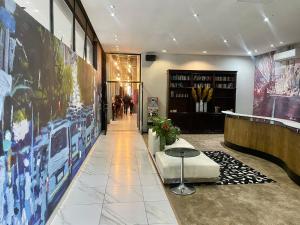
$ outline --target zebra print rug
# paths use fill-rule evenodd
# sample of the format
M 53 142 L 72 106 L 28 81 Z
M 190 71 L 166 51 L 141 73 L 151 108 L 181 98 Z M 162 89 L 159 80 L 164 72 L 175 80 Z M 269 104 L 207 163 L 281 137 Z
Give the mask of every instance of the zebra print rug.
M 203 151 L 203 153 L 220 165 L 220 178 L 218 182 L 216 184 L 220 185 L 239 184 L 256 184 L 269 183 L 276 182 L 252 168 L 246 165 L 245 164 L 226 153 L 221 151 Z

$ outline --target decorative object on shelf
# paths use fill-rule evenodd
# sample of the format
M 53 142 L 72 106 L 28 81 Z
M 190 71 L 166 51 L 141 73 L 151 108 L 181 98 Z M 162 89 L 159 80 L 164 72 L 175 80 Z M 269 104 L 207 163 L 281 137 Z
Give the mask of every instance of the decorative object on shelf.
M 197 94 L 199 99 L 201 99 L 202 91 L 202 86 L 199 86 L 197 89 Z
M 197 89 L 197 95 L 199 100 L 198 109 L 197 107 L 196 112 L 203 112 L 203 102 L 201 98 L 202 94 L 202 85 L 200 85 Z
M 207 100 L 210 87 L 206 86 L 208 87 L 205 87 L 202 93 L 202 100 L 201 100 L 203 103 L 202 111 L 205 112 L 207 112 Z
M 221 108 L 219 106 L 215 106 L 215 113 L 220 113 L 221 112 Z
M 207 112 L 208 111 L 207 108 L 207 102 L 203 102 L 203 112 Z
M 195 102 L 197 102 L 198 97 L 197 99 L 197 93 L 195 89 L 196 88 L 192 88 L 192 96 Z
M 210 88 L 208 93 L 207 102 L 210 102 L 211 101 L 213 97 L 214 89 L 212 88 Z
M 195 103 L 196 112 L 199 112 L 199 106 L 200 108 L 198 100 L 197 92 L 193 86 L 191 93 L 192 91 L 191 95 L 192 93 L 192 97 Z
M 208 109 L 208 102 L 210 102 L 211 101 L 213 97 L 214 89 L 212 88 L 208 88 L 206 102 L 205 100 L 204 105 L 203 109 L 204 107 L 204 112 L 207 112 L 208 111 L 207 107 Z
M 200 112 L 200 102 L 197 101 L 196 104 L 196 112 Z
M 212 88 L 208 85 L 207 84 L 204 88 L 201 84 L 197 89 L 197 92 L 193 86 L 192 91 L 192 95 L 196 105 L 196 112 L 207 112 L 207 103 L 212 100 L 213 96 L 213 88 Z
M 204 107 L 204 103 L 203 100 L 200 100 L 199 108 L 199 112 L 204 112 L 203 107 Z
M 165 145 L 170 145 L 174 143 L 178 138 L 178 137 L 180 134 L 180 129 L 177 127 L 175 127 L 170 119 L 162 118 L 157 116 L 152 118 L 153 124 L 153 125 L 152 129 L 160 139 L 160 149 L 161 151 L 164 150 Z
M 167 104 L 168 110 L 168 118 L 172 119 L 175 125 L 179 126 L 183 132 L 190 133 L 206 132 L 213 133 L 218 133 L 223 131 L 224 127 L 224 116 L 220 113 L 215 113 L 215 106 L 221 107 L 219 111 L 232 109 L 235 110 L 236 98 L 236 79 L 237 71 L 221 71 L 199 70 L 168 70 L 168 100 Z M 203 93 L 205 88 L 208 88 L 208 95 L 203 99 Z M 204 111 L 206 113 L 200 113 Z

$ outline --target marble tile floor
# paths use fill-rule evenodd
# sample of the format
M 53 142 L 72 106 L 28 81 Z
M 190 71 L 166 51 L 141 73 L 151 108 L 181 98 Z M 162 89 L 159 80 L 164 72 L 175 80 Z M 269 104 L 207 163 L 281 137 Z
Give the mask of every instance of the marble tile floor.
M 121 121 L 115 121 L 113 125 L 109 127 L 107 135 L 99 138 L 90 153 L 84 164 L 70 186 L 63 199 L 49 220 L 47 225 L 153 225 L 173 225 L 177 224 L 175 216 L 159 178 L 157 173 L 148 154 L 145 144 L 142 137 L 134 127 L 136 122 L 133 117 L 127 117 Z M 130 131 L 122 132 L 127 126 Z M 118 128 L 118 122 L 121 124 Z

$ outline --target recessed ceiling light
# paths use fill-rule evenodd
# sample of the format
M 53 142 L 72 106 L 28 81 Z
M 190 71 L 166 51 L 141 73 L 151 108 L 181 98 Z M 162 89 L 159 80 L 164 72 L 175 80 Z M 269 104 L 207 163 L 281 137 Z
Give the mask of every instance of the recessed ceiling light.
M 256 53 L 259 51 L 256 49 L 253 51 Z
M 224 43 L 228 43 L 228 42 L 225 38 L 223 41 Z
M 196 18 L 198 18 L 199 15 L 196 13 L 195 13 L 192 15 Z
M 174 36 L 172 40 L 175 42 L 176 42 L 176 38 Z
M 285 43 L 281 41 L 280 42 L 281 45 Z
M 34 12 L 37 13 L 40 11 L 37 9 L 35 9 Z
M 271 44 L 270 47 L 273 48 L 275 47 L 274 44 Z
M 110 5 L 110 8 L 113 9 L 116 7 L 114 5 Z
M 247 55 L 252 55 L 252 52 L 250 51 L 246 52 L 249 54 Z
M 265 23 L 269 22 L 269 18 L 267 17 L 265 17 L 264 20 L 264 22 L 267 22 Z
M 163 48 L 162 52 L 165 53 L 168 51 L 164 49 Z
M 113 13 L 112 11 L 111 16 L 114 17 L 115 15 L 114 11 Z
M 207 51 L 202 51 L 202 53 L 207 54 Z

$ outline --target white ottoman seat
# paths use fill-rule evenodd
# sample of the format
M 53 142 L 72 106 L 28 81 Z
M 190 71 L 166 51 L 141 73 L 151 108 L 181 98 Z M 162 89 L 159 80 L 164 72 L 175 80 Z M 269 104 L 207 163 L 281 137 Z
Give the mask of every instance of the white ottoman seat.
M 174 157 L 166 155 L 164 151 L 160 151 L 160 143 L 159 139 L 156 135 L 151 129 L 149 129 L 148 136 L 148 145 L 149 151 L 154 161 L 156 167 L 163 182 L 166 183 L 177 183 L 180 181 L 181 171 L 181 158 Z M 218 164 L 201 152 L 200 156 L 189 158 L 184 158 L 184 181 L 192 183 L 197 182 L 216 182 L 219 178 L 220 172 L 220 168 L 219 164 Z M 185 140 L 180 137 L 174 144 L 165 146 L 165 150 L 172 148 L 190 148 L 195 149 L 195 147 Z
M 220 174 L 220 166 L 215 162 L 208 157 L 202 152 L 201 152 L 199 156 L 184 159 L 184 172 L 185 182 L 213 182 L 217 181 Z M 162 178 L 164 183 L 176 183 L 180 181 L 181 169 L 181 158 L 174 157 L 166 155 L 165 152 L 156 152 L 156 155 L 155 159 L 157 168 Z

